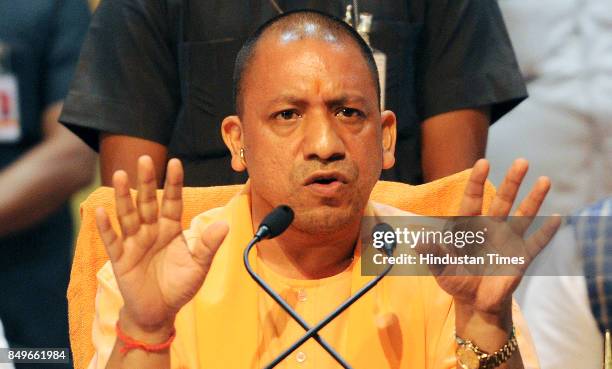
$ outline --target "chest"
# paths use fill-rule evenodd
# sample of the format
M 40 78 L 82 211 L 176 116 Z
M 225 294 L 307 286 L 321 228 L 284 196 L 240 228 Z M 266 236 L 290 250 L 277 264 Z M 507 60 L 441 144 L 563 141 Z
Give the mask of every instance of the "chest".
M 424 8 L 423 1 L 399 0 L 269 0 L 234 1 L 213 0 L 205 1 L 191 1 L 183 2 L 183 8 L 185 21 L 183 25 L 182 36 L 184 42 L 222 42 L 234 39 L 244 40 L 259 26 L 280 13 L 303 9 L 314 9 L 344 19 L 346 14 L 348 5 L 356 4 L 359 13 L 368 13 L 373 14 L 372 36 L 374 40 L 382 41 L 386 39 L 394 39 L 406 37 L 412 27 L 423 22 Z M 379 49 L 385 45 L 373 45 Z

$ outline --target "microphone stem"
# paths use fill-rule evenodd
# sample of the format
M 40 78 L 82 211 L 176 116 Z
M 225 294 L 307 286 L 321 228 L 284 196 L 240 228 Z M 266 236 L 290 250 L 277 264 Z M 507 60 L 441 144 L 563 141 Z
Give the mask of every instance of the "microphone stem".
M 251 250 L 261 239 L 257 234 L 249 243 L 245 249 L 243 256 L 245 266 L 249 274 L 262 289 L 288 313 L 304 330 L 309 331 L 311 330 L 310 326 L 296 313 L 290 305 L 268 286 L 266 282 L 252 269 L 248 256 Z M 317 333 L 320 328 L 310 334 L 308 338 L 312 337 L 317 342 L 345 369 L 351 369 L 351 366 L 325 341 Z M 276 359 L 274 364 L 270 364 L 265 368 L 273 368 L 298 347 L 299 345 L 290 351 L 280 359 Z
M 371 289 L 384 277 L 391 271 L 393 264 L 389 264 L 386 268 L 380 275 L 370 281 L 355 294 L 348 299 L 317 324 L 311 328 L 296 342 L 282 353 L 273 361 L 265 367 L 267 369 L 272 368 L 283 360 L 305 342 L 312 337 L 317 337 L 317 332 L 323 328 L 356 301 Z

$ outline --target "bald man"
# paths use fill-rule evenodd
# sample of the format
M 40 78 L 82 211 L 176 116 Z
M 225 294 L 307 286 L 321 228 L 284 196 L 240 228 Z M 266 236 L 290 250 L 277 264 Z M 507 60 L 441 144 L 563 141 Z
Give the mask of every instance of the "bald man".
M 261 368 L 303 334 L 303 330 L 261 292 L 243 269 L 241 253 L 265 215 L 279 204 L 288 204 L 295 212 L 295 220 L 281 236 L 261 242 L 251 257 L 256 270 L 310 322 L 318 321 L 368 281 L 359 274 L 358 237 L 363 215 L 404 214 L 368 200 L 382 169 L 393 167 L 397 119 L 392 111 L 380 111 L 378 82 L 371 51 L 352 29 L 340 21 L 318 12 L 302 11 L 281 16 L 264 25 L 245 43 L 235 63 L 235 96 L 238 114 L 222 120 L 222 138 L 232 154 L 231 167 L 237 171 L 249 170 L 250 179 L 243 191 L 223 207 L 196 216 L 187 232 L 180 228 L 183 174 L 180 160 L 169 161 L 163 200 L 158 210 L 153 162 L 149 156 L 138 159 L 138 206 L 134 206 L 129 193 L 129 177 L 121 170 L 113 175 L 117 212 L 123 236 L 115 234 L 103 209 L 96 211 L 98 227 L 110 259 L 98 274 L 99 283 L 93 336 L 96 353 L 89 368 Z M 485 357 L 460 362 L 463 368 L 533 368 L 538 367 L 512 299 L 512 293 L 521 277 L 421 277 L 388 279 L 322 331 L 321 335 L 357 368 L 456 368 L 454 330 L 468 352 L 477 345 Z M 279 364 L 283 367 L 333 368 L 338 364 L 311 339 Z M 505 217 L 508 213 L 528 164 L 517 160 L 493 203 L 489 215 Z M 489 169 L 485 160 L 476 163 L 459 214 L 477 215 L 481 214 L 483 186 Z M 535 216 L 550 184 L 543 178 L 519 207 L 520 215 Z M 542 229 L 537 241 L 518 239 L 541 248 L 556 229 L 554 224 Z M 394 296 L 383 300 L 383 292 Z

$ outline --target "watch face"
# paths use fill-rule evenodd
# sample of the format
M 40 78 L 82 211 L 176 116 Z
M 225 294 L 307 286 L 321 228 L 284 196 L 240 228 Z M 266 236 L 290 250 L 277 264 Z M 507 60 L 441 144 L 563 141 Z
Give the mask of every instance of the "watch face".
M 480 366 L 480 360 L 477 354 L 472 350 L 468 348 L 463 346 L 459 346 L 456 352 L 457 360 L 461 369 L 478 369 Z

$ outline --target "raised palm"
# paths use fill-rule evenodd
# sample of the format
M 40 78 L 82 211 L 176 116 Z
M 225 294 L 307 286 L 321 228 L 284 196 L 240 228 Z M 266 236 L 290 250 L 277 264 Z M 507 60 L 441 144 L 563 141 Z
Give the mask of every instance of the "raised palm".
M 110 259 L 120 292 L 124 300 L 124 310 L 136 324 L 142 327 L 154 327 L 173 319 L 181 307 L 192 299 L 201 286 L 211 265 L 214 255 L 229 230 L 225 223 L 215 223 L 200 235 L 194 235 L 194 239 L 187 243 L 181 228 L 183 170 L 179 160 L 173 158 L 168 163 L 161 207 L 158 206 L 155 175 L 151 158 L 143 155 L 138 161 L 137 201 L 135 207 L 129 190 L 127 173 L 120 171 L 115 172 L 113 179 L 115 194 L 117 216 L 122 233 L 118 236 L 112 228 L 108 217 L 103 208 L 97 209 L 96 216 L 98 228 Z
M 520 204 L 511 221 L 507 219 L 513 206 L 519 188 L 527 171 L 528 162 L 519 159 L 513 163 L 490 206 L 487 214 L 488 218 L 477 223 L 487 222 L 489 231 L 493 231 L 491 238 L 487 237 L 487 250 L 507 250 L 511 247 L 515 254 L 525 256 L 525 263 L 512 269 L 505 268 L 502 274 L 490 269 L 481 275 L 457 275 L 452 265 L 436 271 L 436 279 L 439 285 L 459 302 L 471 305 L 479 311 L 495 313 L 508 302 L 519 283 L 528 265 L 550 240 L 559 226 L 561 220 L 557 217 L 551 218 L 530 237 L 524 238 L 526 232 L 537 213 L 550 187 L 550 181 L 545 177 L 539 178 L 531 192 Z M 477 216 L 482 215 L 484 186 L 488 173 L 488 164 L 486 160 L 480 160 L 475 165 L 466 188 L 459 212 L 459 216 Z

